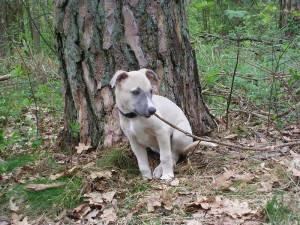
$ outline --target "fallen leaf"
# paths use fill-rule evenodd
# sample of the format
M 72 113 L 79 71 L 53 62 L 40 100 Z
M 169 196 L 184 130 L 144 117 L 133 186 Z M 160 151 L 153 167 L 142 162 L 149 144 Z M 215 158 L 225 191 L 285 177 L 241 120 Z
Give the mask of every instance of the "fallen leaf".
M 12 197 L 9 201 L 9 207 L 11 211 L 16 212 L 19 210 L 19 207 L 17 206 L 15 202 L 14 203 Z
M 81 211 L 83 211 L 81 210 L 89 205 L 85 203 L 83 204 L 82 204 L 78 206 L 74 209 L 73 208 L 73 212 L 77 212 L 76 213 Z
M 81 154 L 82 152 L 87 150 L 93 146 L 87 145 L 86 145 L 83 143 L 79 143 L 79 145 L 74 148 L 76 149 L 78 154 Z
M 298 159 L 300 159 L 300 154 L 297 153 L 293 151 L 290 151 L 292 157 Z
M 103 210 L 103 214 L 100 217 L 105 220 L 109 222 L 115 222 L 117 218 L 117 215 L 114 209 L 115 208 L 110 207 L 112 208 L 110 208 Z
M 179 185 L 179 178 L 178 180 L 177 178 L 173 180 L 170 184 L 170 185 L 175 187 Z
M 22 219 L 24 220 L 20 220 L 19 216 L 15 213 L 14 212 L 11 216 L 11 220 L 13 225 L 30 225 L 28 222 L 28 218 L 27 216 Z
M 155 211 L 155 207 L 159 207 L 161 206 L 161 202 L 159 200 L 159 196 L 155 197 L 152 197 L 146 200 L 147 207 L 147 211 L 150 213 Z
M 188 221 L 186 225 L 201 225 L 203 224 L 199 221 L 195 220 L 190 220 L 192 221 Z
M 261 188 L 258 189 L 258 191 L 264 192 L 268 192 L 272 190 L 273 185 L 273 181 L 270 181 L 266 182 L 262 181 L 261 184 Z
M 79 166 L 75 166 L 70 169 L 62 173 L 61 173 L 54 175 L 50 175 L 49 179 L 52 180 L 56 180 L 63 177 L 67 177 L 74 176 L 80 169 L 80 167 Z
M 220 183 L 218 183 L 217 188 L 219 190 L 224 190 L 222 191 L 228 190 L 230 190 L 228 189 L 234 185 L 234 183 L 230 180 L 228 181 L 224 181 Z
M 30 184 L 25 186 L 24 188 L 28 190 L 32 190 L 39 191 L 47 189 L 59 187 L 65 185 L 65 183 L 61 182 L 57 183 L 47 184 Z
M 114 196 L 116 192 L 112 191 L 111 192 L 107 192 L 102 194 L 103 193 L 96 192 L 92 192 L 84 195 L 84 197 L 85 197 L 89 198 L 87 200 L 91 206 L 92 205 L 98 206 L 105 202 L 110 202 L 112 201 Z
M 89 221 L 90 222 L 94 222 L 94 220 L 99 213 L 100 211 L 97 209 L 95 209 L 90 212 L 85 216 L 85 220 Z
M 300 177 L 300 170 L 296 169 L 292 169 L 293 175 L 293 176 Z
M 95 171 L 97 172 L 93 172 L 90 174 L 90 178 L 93 180 L 95 180 L 96 178 L 103 179 L 101 178 L 108 179 L 112 177 L 112 172 L 110 171 Z
M 236 134 L 230 134 L 226 136 L 223 138 L 228 139 L 233 139 L 239 136 Z
M 238 174 L 234 175 L 234 178 L 232 178 L 236 181 L 242 181 L 247 182 L 251 181 L 255 178 L 253 174 L 249 173 L 245 173 L 240 175 Z

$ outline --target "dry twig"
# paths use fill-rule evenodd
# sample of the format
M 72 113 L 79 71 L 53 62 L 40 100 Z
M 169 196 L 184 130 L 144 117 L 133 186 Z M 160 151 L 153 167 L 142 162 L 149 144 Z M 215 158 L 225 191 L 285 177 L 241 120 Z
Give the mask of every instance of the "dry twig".
M 243 150 L 260 151 L 266 151 L 273 150 L 276 148 L 281 148 L 287 146 L 291 146 L 300 145 L 300 139 L 299 141 L 291 142 L 286 143 L 277 145 L 273 145 L 258 147 L 250 147 L 232 144 L 233 143 L 227 143 L 219 141 L 214 140 L 210 140 L 203 138 L 197 136 L 183 130 L 179 128 L 173 124 L 164 119 L 155 113 L 154 115 L 159 119 L 161 120 L 175 129 L 183 133 L 188 136 L 200 141 L 204 141 L 213 143 L 218 144 L 224 146 L 235 148 Z

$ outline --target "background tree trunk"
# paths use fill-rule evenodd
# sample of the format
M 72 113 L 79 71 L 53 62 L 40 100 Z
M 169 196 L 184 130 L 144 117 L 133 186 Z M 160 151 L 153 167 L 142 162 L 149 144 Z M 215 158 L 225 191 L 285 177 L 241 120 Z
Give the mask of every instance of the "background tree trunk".
M 192 125 L 194 133 L 199 135 L 211 132 L 215 125 L 202 98 L 194 52 L 190 44 L 184 8 L 184 1 L 120 0 L 81 0 L 77 1 L 55 0 L 54 7 L 54 23 L 60 62 L 60 72 L 63 76 L 65 105 L 64 118 L 64 144 L 70 145 L 72 135 L 72 125 L 75 121 L 79 121 L 80 128 L 79 135 L 80 142 L 94 146 L 102 145 L 109 146 L 121 141 L 122 135 L 119 125 L 118 113 L 114 108 L 114 102 L 113 93 L 109 86 L 109 82 L 113 74 L 119 69 L 128 71 L 143 68 L 153 69 L 159 77 L 158 93 L 168 97 L 179 105 L 185 112 Z
M 35 0 L 32 5 L 32 10 L 28 12 L 32 14 L 27 16 L 29 16 L 33 19 L 31 20 L 30 21 L 32 30 L 31 31 L 32 37 L 32 41 L 34 49 L 38 52 L 40 52 L 40 36 L 39 31 L 41 30 L 40 27 L 40 15 L 39 11 L 40 7 L 40 2 L 39 0 Z
M 6 29 L 5 31 L 6 23 L 6 5 L 5 1 L 0 1 L 0 57 L 2 57 L 6 55 Z
M 279 28 L 284 29 L 286 29 L 285 33 L 289 36 L 292 35 L 300 34 L 300 20 L 299 16 L 294 16 L 294 12 L 300 13 L 300 1 L 298 0 L 281 0 L 280 3 L 280 11 Z

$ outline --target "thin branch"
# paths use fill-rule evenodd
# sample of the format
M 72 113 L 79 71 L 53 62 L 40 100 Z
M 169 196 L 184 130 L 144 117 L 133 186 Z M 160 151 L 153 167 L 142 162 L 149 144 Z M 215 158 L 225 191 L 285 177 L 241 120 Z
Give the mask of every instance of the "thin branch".
M 5 81 L 11 78 L 12 77 L 8 74 L 6 75 L 4 75 L 0 76 L 0 82 L 3 81 Z
M 238 46 L 236 57 L 236 62 L 234 70 L 232 77 L 231 88 L 230 86 L 230 91 L 227 101 L 226 116 L 225 114 L 226 122 L 226 129 L 228 129 L 229 117 L 229 109 L 231 101 L 232 94 L 233 92 L 234 82 L 236 74 L 237 68 L 239 63 L 240 49 L 240 42 L 237 42 L 238 44 L 237 48 Z
M 248 147 L 237 145 L 231 143 L 227 143 L 214 140 L 211 140 L 199 137 L 183 130 L 180 128 L 169 122 L 155 113 L 154 115 L 159 119 L 175 129 L 183 133 L 188 136 L 200 141 L 210 142 L 213 143 L 233 148 L 237 148 L 243 150 L 260 151 L 264 151 L 273 150 L 276 148 L 281 148 L 287 146 L 291 146 L 300 145 L 300 140 L 295 142 L 290 142 L 282 144 L 277 145 L 273 145 L 260 147 Z
M 203 32 L 198 36 L 201 38 L 208 38 L 223 39 L 238 42 L 250 41 L 255 42 L 260 42 L 268 44 L 272 44 L 272 42 L 271 41 L 267 41 L 259 38 L 251 37 L 243 37 L 237 38 L 229 36 L 222 36 L 211 34 L 204 32 Z
M 30 20 L 33 24 L 38 33 L 48 47 L 55 55 L 57 53 L 50 45 L 41 33 L 34 20 L 31 15 L 29 8 L 24 1 L 24 0 L 22 2 L 26 10 Z

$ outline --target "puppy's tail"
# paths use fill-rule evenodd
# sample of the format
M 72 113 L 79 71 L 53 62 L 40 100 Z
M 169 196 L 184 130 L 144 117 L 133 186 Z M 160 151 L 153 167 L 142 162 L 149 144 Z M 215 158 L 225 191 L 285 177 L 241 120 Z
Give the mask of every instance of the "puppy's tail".
M 197 146 L 199 145 L 201 146 L 214 147 L 212 148 L 218 147 L 218 144 L 210 143 L 212 142 L 200 141 L 196 141 L 190 144 L 186 147 L 185 148 L 183 151 L 183 155 L 186 155 Z

